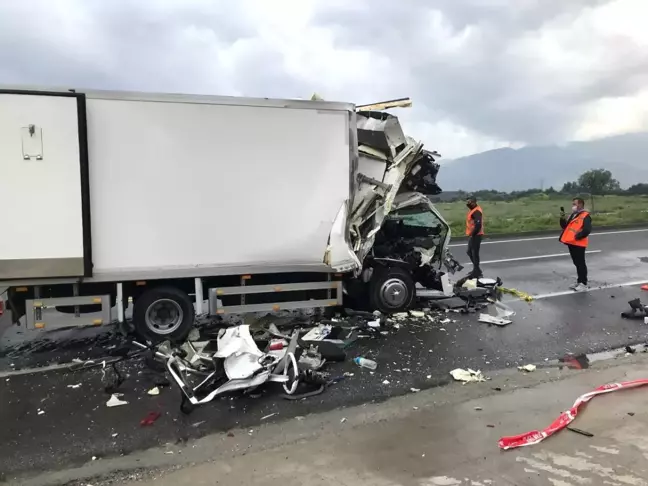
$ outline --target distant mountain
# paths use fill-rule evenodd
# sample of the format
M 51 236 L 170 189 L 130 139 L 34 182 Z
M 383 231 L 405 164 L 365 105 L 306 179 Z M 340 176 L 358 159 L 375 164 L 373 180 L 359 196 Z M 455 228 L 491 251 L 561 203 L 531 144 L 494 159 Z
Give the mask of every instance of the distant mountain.
M 440 160 L 441 168 L 438 177 L 438 183 L 444 191 L 491 189 L 508 192 L 542 187 L 547 188 L 551 186 L 559 190 L 565 182 L 574 181 L 584 172 L 590 169 L 603 168 L 609 170 L 624 188 L 636 183 L 648 183 L 648 131 L 621 135 L 585 142 L 572 142 L 562 146 L 530 146 L 519 149 L 505 148 L 493 150 L 449 161 Z

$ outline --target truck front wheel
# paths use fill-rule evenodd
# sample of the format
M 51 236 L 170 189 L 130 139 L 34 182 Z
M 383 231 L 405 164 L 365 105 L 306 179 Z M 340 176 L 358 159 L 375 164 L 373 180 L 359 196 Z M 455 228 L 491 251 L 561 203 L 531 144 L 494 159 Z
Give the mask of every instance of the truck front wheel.
M 370 293 L 370 301 L 372 308 L 388 314 L 391 313 L 403 312 L 410 308 L 414 300 L 416 290 L 414 281 L 409 272 L 402 268 L 396 267 L 391 268 L 376 268 L 371 278 L 369 291 Z
M 133 314 L 133 321 L 137 334 L 156 343 L 164 340 L 179 341 L 185 340 L 194 325 L 195 317 L 193 304 L 189 296 L 184 292 L 173 287 L 161 287 L 148 290 L 135 300 Z

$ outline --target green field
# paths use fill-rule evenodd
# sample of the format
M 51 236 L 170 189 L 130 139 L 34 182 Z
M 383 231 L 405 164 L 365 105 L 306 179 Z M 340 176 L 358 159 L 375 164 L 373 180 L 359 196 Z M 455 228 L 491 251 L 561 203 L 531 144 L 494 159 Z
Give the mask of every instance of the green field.
M 559 230 L 559 213 L 562 205 L 570 212 L 571 202 L 570 196 L 551 196 L 544 194 L 540 194 L 511 201 L 478 201 L 485 213 L 485 227 L 487 235 L 549 230 Z M 595 196 L 592 217 L 593 227 L 614 226 L 641 223 L 648 223 L 648 196 L 611 196 Z M 452 234 L 456 237 L 464 235 L 465 227 L 465 219 L 467 210 L 464 200 L 450 203 L 435 203 L 451 226 Z M 586 208 L 591 210 L 591 200 L 586 200 Z

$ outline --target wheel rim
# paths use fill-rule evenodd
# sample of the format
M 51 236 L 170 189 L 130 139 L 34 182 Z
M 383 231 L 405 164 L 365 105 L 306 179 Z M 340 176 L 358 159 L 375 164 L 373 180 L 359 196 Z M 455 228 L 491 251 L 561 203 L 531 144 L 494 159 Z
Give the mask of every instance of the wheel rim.
M 179 303 L 171 299 L 159 299 L 154 302 L 147 308 L 145 316 L 145 323 L 148 329 L 154 333 L 160 335 L 165 335 L 170 334 L 177 330 L 181 325 L 184 317 L 184 313 Z
M 380 289 L 380 297 L 382 302 L 389 308 L 397 308 L 407 304 L 409 291 L 405 283 L 399 279 L 392 278 L 383 283 Z

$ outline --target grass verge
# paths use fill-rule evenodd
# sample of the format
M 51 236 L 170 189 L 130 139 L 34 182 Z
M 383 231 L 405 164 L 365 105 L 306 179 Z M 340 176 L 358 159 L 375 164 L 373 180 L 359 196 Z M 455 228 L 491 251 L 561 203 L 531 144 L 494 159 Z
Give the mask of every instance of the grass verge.
M 511 234 L 525 232 L 560 230 L 559 221 L 560 209 L 562 205 L 569 213 L 572 201 L 567 197 L 551 197 L 545 194 L 540 194 L 511 201 L 478 201 L 485 214 L 485 227 L 487 235 L 502 234 Z M 611 196 L 596 196 L 593 202 L 588 200 L 585 205 L 592 213 L 593 227 L 617 226 L 646 223 L 648 226 L 648 196 Z M 435 203 L 451 226 L 453 235 L 458 237 L 464 234 L 467 209 L 464 200 L 450 203 Z

